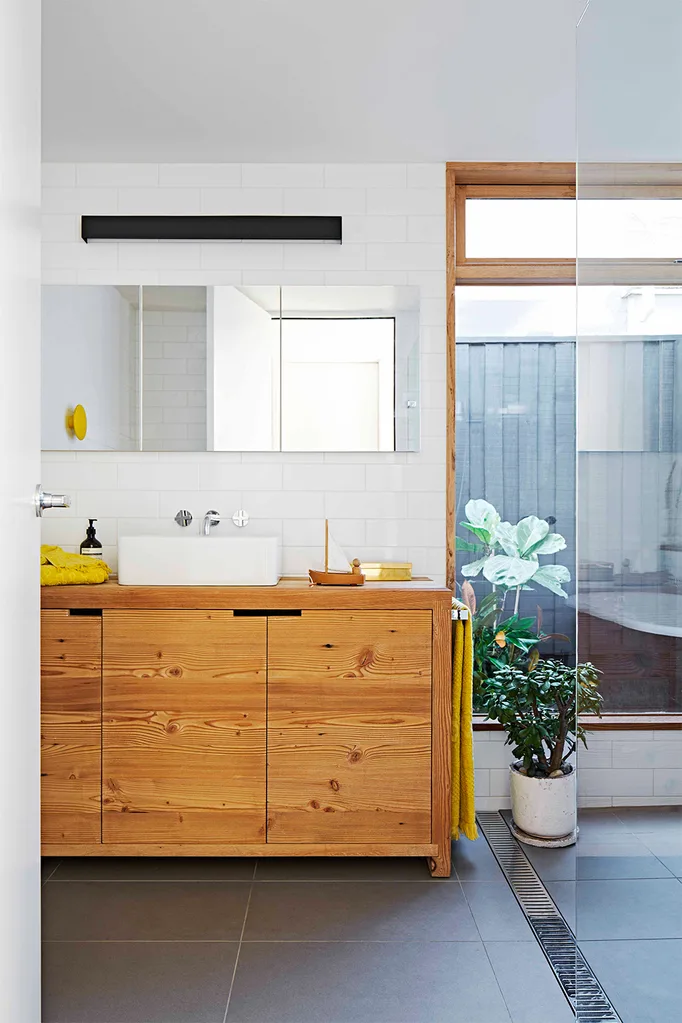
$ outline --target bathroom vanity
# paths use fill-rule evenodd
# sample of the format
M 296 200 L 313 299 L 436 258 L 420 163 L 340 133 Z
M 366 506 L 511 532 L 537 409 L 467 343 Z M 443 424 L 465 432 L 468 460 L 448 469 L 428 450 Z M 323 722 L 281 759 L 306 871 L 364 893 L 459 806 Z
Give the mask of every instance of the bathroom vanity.
M 46 856 L 288 856 L 297 855 L 426 856 L 434 876 L 450 873 L 451 591 L 426 582 L 368 584 L 358 589 L 314 587 L 303 580 L 283 580 L 274 587 L 122 586 L 117 583 L 42 589 L 42 850 Z

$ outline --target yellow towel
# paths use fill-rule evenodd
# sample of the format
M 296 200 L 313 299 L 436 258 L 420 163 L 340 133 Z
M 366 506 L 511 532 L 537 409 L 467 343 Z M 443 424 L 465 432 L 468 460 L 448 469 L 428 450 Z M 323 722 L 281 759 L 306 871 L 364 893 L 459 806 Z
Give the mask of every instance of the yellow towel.
M 473 652 L 472 623 L 470 613 L 466 621 L 453 620 L 453 677 L 452 760 L 453 777 L 452 790 L 452 834 L 455 839 L 459 838 L 461 832 L 469 839 L 476 839 L 478 835 L 475 818 L 474 790 L 473 734 L 472 725 L 473 703 Z M 467 607 L 459 601 L 453 600 L 453 609 Z
M 110 574 L 110 569 L 106 563 L 90 556 L 86 556 L 69 553 L 57 546 L 42 545 L 41 550 L 41 585 L 71 585 L 94 584 L 105 582 Z

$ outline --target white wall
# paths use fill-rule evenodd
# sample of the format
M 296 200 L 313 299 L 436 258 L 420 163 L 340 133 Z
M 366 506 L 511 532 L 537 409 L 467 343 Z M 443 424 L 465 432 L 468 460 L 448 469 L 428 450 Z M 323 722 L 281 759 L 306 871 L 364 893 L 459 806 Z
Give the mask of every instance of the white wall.
M 583 807 L 602 806 L 679 805 L 682 798 L 682 731 L 672 730 L 606 730 L 587 734 L 588 750 L 581 746 L 578 752 L 578 804 Z M 512 759 L 510 747 L 504 744 L 505 734 L 500 731 L 476 731 L 474 739 L 476 808 L 480 810 L 492 810 L 510 807 L 508 766 Z
M 445 329 L 444 164 L 166 165 L 160 164 L 103 165 L 45 164 L 43 178 L 44 282 L 185 285 L 269 284 L 412 285 L 420 288 L 421 396 L 421 451 L 417 453 L 326 454 L 129 452 L 122 455 L 85 452 L 46 455 L 43 468 L 44 486 L 73 493 L 73 507 L 43 520 L 44 540 L 74 547 L 81 541 L 86 517 L 96 517 L 106 556 L 114 565 L 118 522 L 147 525 L 172 519 L 178 509 L 186 508 L 199 518 L 211 507 L 226 515 L 243 506 L 253 516 L 249 529 L 273 531 L 282 537 L 284 573 L 303 573 L 320 558 L 324 517 L 332 519 L 334 535 L 352 558 L 413 561 L 415 573 L 443 582 L 445 551 Z M 344 245 L 284 244 L 89 244 L 79 241 L 79 214 L 84 213 L 243 213 L 342 214 Z
M 279 449 L 279 356 L 280 342 L 279 323 L 250 297 L 232 286 L 209 288 L 208 389 L 208 446 L 210 450 L 275 451 Z
M 41 360 L 42 396 L 42 443 L 47 449 L 59 446 L 75 450 L 83 443 L 90 449 L 119 450 L 133 447 L 134 425 L 130 400 L 131 308 L 115 287 L 106 286 L 83 288 L 69 286 L 42 288 L 42 331 Z M 66 433 L 65 412 L 77 404 L 84 405 L 88 419 L 87 435 L 84 443 Z
M 39 530 L 31 499 L 39 474 L 40 300 L 40 26 L 41 6 L 39 0 L 5 0 L 0 6 L 0 510 L 4 533 L 2 606 L 0 610 L 0 695 L 3 711 L 0 721 L 0 955 L 0 1019 L 17 1023 L 37 1023 L 40 1019 L 39 726 Z

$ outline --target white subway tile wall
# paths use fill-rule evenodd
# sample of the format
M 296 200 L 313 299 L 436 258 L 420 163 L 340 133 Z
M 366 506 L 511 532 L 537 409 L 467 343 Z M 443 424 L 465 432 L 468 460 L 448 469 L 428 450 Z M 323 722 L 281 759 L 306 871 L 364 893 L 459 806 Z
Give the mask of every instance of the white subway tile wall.
M 578 806 L 583 807 L 679 805 L 682 797 L 682 730 L 663 729 L 655 731 L 639 730 L 602 730 L 587 735 L 588 749 L 580 748 L 578 754 Z M 504 732 L 481 730 L 474 733 L 474 747 L 476 806 L 478 810 L 494 810 L 510 807 L 508 767 L 512 759 L 510 747 L 504 744 Z
M 150 440 L 156 448 L 166 451 L 206 451 L 206 311 L 159 311 L 145 310 L 143 314 L 144 336 L 144 436 Z M 155 246 L 142 246 L 148 250 Z M 175 249 L 180 254 L 181 245 Z
M 421 293 L 422 403 L 422 451 L 418 453 L 354 454 L 214 453 L 169 450 L 199 444 L 205 433 L 205 410 L 193 401 L 187 383 L 202 357 L 189 324 L 163 324 L 187 330 L 159 333 L 157 348 L 145 353 L 150 363 L 158 362 L 158 386 L 147 395 L 148 429 L 155 429 L 167 451 L 158 453 L 44 453 L 43 482 L 47 489 L 71 491 L 74 505 L 43 518 L 43 541 L 76 549 L 85 532 L 85 517 L 96 517 L 105 555 L 115 569 L 118 525 L 170 523 L 181 506 L 200 518 L 210 506 L 228 515 L 243 506 L 252 516 L 249 528 L 282 536 L 284 572 L 303 573 L 321 558 L 324 517 L 332 518 L 334 532 L 352 558 L 413 561 L 415 574 L 427 575 L 442 585 L 445 571 L 445 168 L 443 164 L 44 164 L 43 280 L 50 283 L 180 284 L 254 284 L 417 285 Z M 340 245 L 82 243 L 79 216 L 90 213 L 337 214 L 344 216 L 344 243 Z

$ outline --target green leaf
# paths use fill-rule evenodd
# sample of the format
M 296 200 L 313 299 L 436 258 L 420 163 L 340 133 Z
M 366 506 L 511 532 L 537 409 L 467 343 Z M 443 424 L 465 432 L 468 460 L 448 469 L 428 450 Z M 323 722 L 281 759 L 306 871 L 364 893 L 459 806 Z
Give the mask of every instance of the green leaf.
M 470 531 L 482 541 L 486 545 L 490 545 L 491 541 L 490 533 L 486 530 L 480 527 L 475 526 L 463 520 L 460 525 Z
M 568 593 L 562 588 L 561 583 L 570 581 L 570 573 L 565 566 L 557 565 L 544 565 L 537 569 L 533 577 L 533 581 L 538 583 L 552 592 L 566 598 L 568 597 Z
M 500 521 L 500 515 L 490 503 L 481 499 L 476 500 L 470 500 L 465 507 L 465 513 L 470 523 L 475 526 L 483 528 L 492 533 L 496 528 Z
M 566 548 L 566 541 L 564 537 L 557 533 L 549 533 L 539 544 L 535 545 L 531 552 L 536 555 L 541 554 L 550 555 Z
M 477 544 L 462 537 L 456 535 L 456 549 L 461 551 L 476 552 L 484 551 L 484 546 L 481 544 Z
M 549 531 L 549 526 L 546 521 L 535 516 L 528 516 L 519 521 L 516 527 L 516 543 L 521 557 L 526 557 L 534 550 L 532 549 L 544 541 Z
M 484 567 L 490 559 L 487 557 L 475 561 L 461 567 L 461 574 L 466 578 L 478 576 Z
M 514 557 L 520 555 L 516 539 L 516 528 L 510 523 L 505 521 L 499 523 L 495 533 L 494 539 L 502 548 L 507 556 Z
M 504 555 L 498 555 L 487 558 L 481 567 L 485 578 L 494 585 L 504 587 L 508 589 L 522 584 L 535 577 L 538 567 L 537 561 L 511 557 Z

